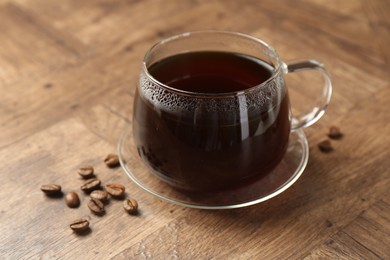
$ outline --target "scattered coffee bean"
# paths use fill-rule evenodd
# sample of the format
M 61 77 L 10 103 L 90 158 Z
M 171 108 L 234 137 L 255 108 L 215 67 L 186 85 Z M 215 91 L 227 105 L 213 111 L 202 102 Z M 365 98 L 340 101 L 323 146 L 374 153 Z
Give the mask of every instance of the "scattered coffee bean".
M 102 201 L 106 201 L 108 197 L 108 192 L 105 190 L 95 190 L 91 192 L 90 197 L 94 199 L 96 199 Z
M 126 199 L 123 203 L 123 207 L 127 212 L 131 214 L 135 214 L 138 210 L 138 205 L 137 201 L 131 198 L 130 199 Z
M 119 164 L 119 160 L 118 155 L 114 154 L 108 154 L 104 161 L 107 166 L 111 168 L 117 167 Z
M 87 179 L 92 178 L 94 175 L 94 168 L 91 166 L 87 165 L 82 167 L 78 170 L 78 173 L 82 178 Z
M 110 183 L 106 185 L 106 189 L 109 194 L 114 197 L 123 197 L 125 193 L 125 188 L 122 184 L 116 183 Z
M 334 139 L 340 139 L 344 136 L 343 135 L 338 127 L 332 126 L 331 128 L 330 126 L 329 132 L 328 134 L 329 138 Z
M 52 196 L 56 195 L 60 195 L 61 193 L 61 186 L 57 184 L 43 184 L 45 185 L 41 185 L 40 189 L 47 195 Z
M 68 207 L 73 208 L 78 207 L 80 204 L 80 202 L 78 194 L 75 192 L 70 192 L 65 195 L 65 201 Z
M 91 179 L 86 182 L 80 187 L 82 191 L 89 192 L 97 189 L 100 187 L 101 181 L 99 179 L 93 178 L 95 179 Z
M 318 144 L 318 148 L 323 152 L 327 153 L 333 151 L 333 148 L 330 141 L 329 140 L 325 140 L 319 143 Z
M 70 225 L 70 228 L 74 231 L 78 233 L 84 232 L 85 231 L 89 229 L 89 222 L 88 220 L 83 218 L 83 219 L 74 220 Z
M 94 213 L 100 215 L 104 213 L 105 209 L 104 210 L 104 205 L 100 200 L 91 198 L 91 199 L 88 203 L 88 208 Z

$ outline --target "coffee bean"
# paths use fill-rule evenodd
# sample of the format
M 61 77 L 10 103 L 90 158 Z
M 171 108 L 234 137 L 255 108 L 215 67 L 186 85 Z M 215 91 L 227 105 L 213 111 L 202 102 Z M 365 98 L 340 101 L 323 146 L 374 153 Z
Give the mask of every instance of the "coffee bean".
M 100 200 L 91 198 L 91 200 L 87 203 L 89 209 L 94 213 L 98 215 L 100 215 L 104 213 L 105 209 L 104 210 L 104 205 Z
M 330 141 L 329 140 L 325 140 L 318 143 L 318 147 L 322 152 L 327 153 L 333 151 L 333 148 Z
M 40 189 L 47 195 L 49 196 L 60 195 L 61 193 L 61 186 L 57 184 L 43 184 L 45 185 L 41 185 Z
M 80 187 L 82 191 L 89 192 L 97 189 L 100 187 L 101 181 L 99 179 L 93 178 L 95 179 L 91 179 L 86 182 Z
M 92 178 L 94 175 L 94 168 L 91 166 L 89 165 L 88 165 L 81 167 L 78 171 L 78 173 L 81 177 L 85 179 Z
M 70 227 L 72 230 L 78 233 L 84 232 L 85 231 L 89 229 L 89 222 L 88 220 L 83 218 L 84 219 L 78 219 L 71 222 Z
M 64 199 L 68 207 L 73 208 L 78 207 L 80 204 L 80 202 L 78 194 L 75 192 L 70 192 L 66 194 Z
M 338 127 L 332 126 L 331 128 L 330 126 L 329 132 L 328 134 L 329 138 L 334 139 L 340 139 L 344 136 L 343 135 Z
M 101 201 L 106 201 L 108 197 L 108 192 L 105 190 L 94 190 L 90 195 L 90 197 Z
M 108 154 L 104 161 L 107 166 L 111 168 L 117 167 L 119 164 L 119 160 L 118 155 L 114 154 Z
M 123 207 L 127 212 L 131 214 L 135 214 L 138 210 L 138 204 L 136 200 L 131 198 L 130 199 L 126 199 L 123 203 Z
M 125 193 L 125 188 L 122 184 L 116 183 L 110 183 L 106 185 L 106 189 L 109 194 L 114 197 L 123 197 Z

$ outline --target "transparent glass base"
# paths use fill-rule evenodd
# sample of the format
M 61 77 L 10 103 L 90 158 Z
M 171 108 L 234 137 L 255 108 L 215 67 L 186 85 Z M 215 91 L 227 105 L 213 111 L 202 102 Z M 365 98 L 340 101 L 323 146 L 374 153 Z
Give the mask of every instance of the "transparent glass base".
M 183 206 L 205 209 L 223 209 L 236 208 L 248 206 L 263 202 L 281 193 L 291 186 L 301 175 L 307 165 L 309 152 L 307 140 L 303 130 L 299 130 L 291 132 L 287 151 L 283 159 L 273 171 L 268 174 L 249 184 L 235 189 L 212 192 L 183 192 L 169 185 L 153 174 L 143 162 L 138 154 L 133 137 L 132 127 L 128 126 L 121 137 L 118 148 L 120 161 L 122 167 L 130 179 L 143 189 L 153 195 L 163 200 Z

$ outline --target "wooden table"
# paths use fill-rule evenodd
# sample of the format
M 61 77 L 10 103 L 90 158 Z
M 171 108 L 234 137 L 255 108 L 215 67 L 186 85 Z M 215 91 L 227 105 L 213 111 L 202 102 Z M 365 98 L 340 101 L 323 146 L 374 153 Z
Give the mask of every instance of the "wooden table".
M 279 259 L 314 258 L 381 259 L 390 258 L 390 85 L 389 76 L 390 54 L 390 2 L 385 0 L 356 0 L 242 1 L 100 0 L 96 1 L 0 0 L 0 213 L 0 259 L 7 259 L 226 259 Z M 315 125 L 305 130 L 310 146 L 310 159 L 304 174 L 292 187 L 280 195 L 264 203 L 241 209 L 216 211 L 185 208 L 162 201 L 148 194 L 128 180 L 121 168 L 109 169 L 102 162 L 107 153 L 116 152 L 119 136 L 130 119 L 133 97 L 143 55 L 152 44 L 169 35 L 200 29 L 217 29 L 243 32 L 265 40 L 275 47 L 285 61 L 303 58 L 315 58 L 325 63 L 333 78 L 334 93 L 326 115 Z M 91 214 L 87 207 L 87 196 L 78 189 L 82 182 L 76 171 L 82 164 L 92 164 L 103 183 L 112 182 L 124 183 L 129 196 L 137 199 L 140 206 L 139 216 L 124 213 L 121 201 L 112 200 L 106 207 L 106 215 L 99 217 Z M 316 75 L 307 74 L 287 76 L 294 106 L 310 101 L 309 93 Z M 69 209 L 62 198 L 48 198 L 40 190 L 40 185 L 52 182 L 61 184 L 64 192 L 77 191 L 81 199 L 80 208 Z M 316 145 L 325 138 L 331 124 L 339 126 L 344 134 L 343 140 L 332 141 L 334 152 L 321 153 Z M 88 215 L 92 231 L 78 236 L 68 227 L 71 220 Z

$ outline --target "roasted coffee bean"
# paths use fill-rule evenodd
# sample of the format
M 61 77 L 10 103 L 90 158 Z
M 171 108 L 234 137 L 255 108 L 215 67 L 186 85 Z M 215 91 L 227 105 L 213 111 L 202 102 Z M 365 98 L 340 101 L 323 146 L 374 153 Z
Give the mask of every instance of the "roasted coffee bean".
M 329 138 L 334 139 L 340 139 L 344 136 L 343 135 L 338 127 L 332 126 L 331 128 L 330 126 L 329 132 L 328 134 Z
M 44 184 L 43 186 L 42 184 L 40 188 L 46 195 L 53 196 L 62 194 L 61 190 L 61 186 L 57 184 Z
M 75 192 L 70 192 L 66 194 L 64 199 L 68 207 L 73 208 L 78 207 L 80 204 L 80 202 L 78 194 Z
M 94 175 L 94 168 L 91 166 L 89 165 L 88 165 L 81 167 L 78 171 L 78 173 L 81 177 L 85 179 L 92 178 Z
M 333 148 L 330 141 L 329 140 L 325 140 L 319 143 L 318 144 L 318 148 L 323 152 L 327 153 L 333 151 Z
M 83 218 L 83 219 L 74 220 L 70 225 L 70 228 L 74 231 L 78 233 L 84 232 L 85 231 L 89 229 L 89 222 L 88 220 Z
M 107 166 L 111 168 L 117 167 L 119 164 L 119 160 L 118 155 L 114 154 L 108 154 L 104 161 Z
M 135 214 L 138 210 L 138 204 L 136 200 L 131 198 L 130 199 L 126 199 L 123 203 L 123 207 L 127 212 L 131 214 Z
M 109 194 L 114 197 L 123 197 L 125 193 L 125 188 L 122 184 L 116 183 L 110 183 L 106 185 L 106 189 Z
M 101 201 L 106 201 L 108 197 L 108 192 L 105 190 L 95 190 L 91 192 L 90 197 Z
M 91 198 L 89 202 L 88 203 L 88 208 L 94 213 L 100 215 L 104 213 L 105 209 L 104 210 L 104 205 L 100 200 Z
M 99 179 L 93 178 L 95 179 L 91 179 L 86 182 L 80 187 L 81 189 L 82 190 L 88 192 L 98 189 L 100 187 L 101 181 Z

